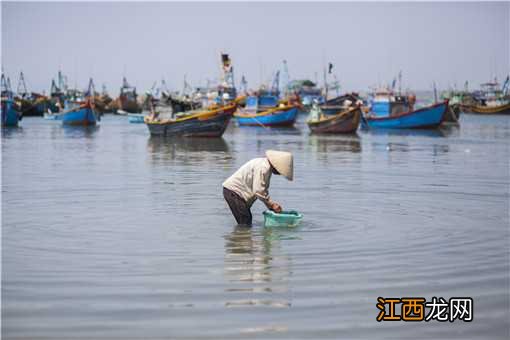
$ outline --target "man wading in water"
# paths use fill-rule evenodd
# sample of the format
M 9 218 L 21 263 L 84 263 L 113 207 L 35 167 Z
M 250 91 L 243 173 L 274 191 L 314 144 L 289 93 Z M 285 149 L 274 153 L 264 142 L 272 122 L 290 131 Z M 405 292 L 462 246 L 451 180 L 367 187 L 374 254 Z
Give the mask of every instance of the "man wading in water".
M 257 198 L 265 204 L 267 208 L 278 213 L 282 211 L 282 207 L 278 203 L 271 200 L 268 193 L 270 182 L 271 174 L 282 175 L 292 182 L 293 176 L 293 155 L 289 152 L 266 150 L 266 158 L 256 158 L 247 162 L 223 183 L 223 194 L 238 224 L 241 225 L 251 227 L 252 223 L 252 216 L 250 208 Z

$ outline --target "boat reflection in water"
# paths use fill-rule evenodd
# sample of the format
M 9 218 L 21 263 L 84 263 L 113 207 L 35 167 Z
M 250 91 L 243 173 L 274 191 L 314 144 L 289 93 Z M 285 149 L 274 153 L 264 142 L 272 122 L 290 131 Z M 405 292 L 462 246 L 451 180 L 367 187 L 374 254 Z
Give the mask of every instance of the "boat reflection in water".
M 58 133 L 61 131 L 63 131 L 64 136 L 68 138 L 93 138 L 96 132 L 100 129 L 100 125 L 88 125 L 84 126 L 70 125 L 55 125 L 53 131 L 54 132 Z
M 308 136 L 308 143 L 314 152 L 320 153 L 339 152 L 343 152 L 360 153 L 362 149 L 361 145 L 361 141 L 360 137 L 356 134 L 352 135 L 336 135 L 332 136 L 322 135 L 312 135 Z
M 147 144 L 147 150 L 154 162 L 163 162 L 166 160 L 171 160 L 182 161 L 183 164 L 190 163 L 208 163 L 212 161 L 218 161 L 231 159 L 229 146 L 223 138 L 172 138 L 150 137 Z
M 247 125 L 249 126 L 243 126 L 242 128 L 238 127 L 233 128 L 236 129 L 242 130 L 242 134 L 260 136 L 283 135 L 301 135 L 301 131 L 297 127 L 293 126 L 287 127 L 271 127 L 260 125 L 253 126 Z
M 362 130 L 366 133 L 368 133 L 380 136 L 380 135 L 395 136 L 407 136 L 414 137 L 412 136 L 421 137 L 446 137 L 455 132 L 459 131 L 459 127 L 455 125 L 443 125 L 437 129 L 382 129 L 384 128 L 376 129 L 370 129 L 363 128 Z
M 233 231 L 225 236 L 225 247 L 224 274 L 227 281 L 225 291 L 228 295 L 228 301 L 224 303 L 227 308 L 253 306 L 261 306 L 277 308 L 291 308 L 291 292 L 289 286 L 289 280 L 292 273 L 292 262 L 290 257 L 283 253 L 281 246 L 282 232 L 274 229 L 266 228 L 255 230 L 251 228 L 237 227 Z

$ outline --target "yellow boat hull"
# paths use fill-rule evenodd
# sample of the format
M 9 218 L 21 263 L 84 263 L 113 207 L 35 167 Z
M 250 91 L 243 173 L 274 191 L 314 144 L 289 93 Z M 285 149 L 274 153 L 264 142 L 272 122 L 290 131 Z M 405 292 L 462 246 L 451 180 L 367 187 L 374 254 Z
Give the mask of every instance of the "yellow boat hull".
M 498 106 L 490 106 L 492 107 L 485 106 L 481 106 L 475 105 L 470 107 L 470 109 L 472 113 L 483 114 L 510 114 L 510 103 Z

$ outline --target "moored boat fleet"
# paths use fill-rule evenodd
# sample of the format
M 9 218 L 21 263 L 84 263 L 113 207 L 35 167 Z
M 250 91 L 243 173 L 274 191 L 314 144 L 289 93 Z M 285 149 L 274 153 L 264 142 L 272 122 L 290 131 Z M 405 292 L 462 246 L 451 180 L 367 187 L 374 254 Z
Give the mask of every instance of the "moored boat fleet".
M 221 54 L 221 76 L 217 85 L 193 89 L 186 81 L 182 93 L 169 91 L 163 79 L 159 87 L 156 82 L 143 96 L 138 95 L 136 88 L 128 83 L 126 76 L 122 80 L 119 95 L 116 99 L 111 98 L 103 85 L 102 92 L 97 92 L 91 78 L 86 90 L 72 89 L 67 85 L 67 79 L 59 70 L 57 80 L 52 80 L 49 95 L 28 92 L 24 75 L 20 73 L 17 92 L 12 91 L 10 79 L 2 74 L 2 127 L 17 126 L 24 116 L 43 116 L 48 120 L 60 121 L 64 125 L 88 126 L 98 124 L 103 114 L 111 113 L 126 116 L 129 123 L 144 123 L 148 128 L 151 135 L 171 137 L 221 137 L 232 119 L 238 126 L 283 127 L 293 127 L 299 114 L 307 114 L 306 124 L 312 134 L 353 134 L 359 129 L 436 129 L 445 124 L 459 124 L 460 113 L 510 115 L 510 79 L 508 75 L 502 86 L 496 80 L 482 84 L 480 90 L 469 92 L 466 87 L 463 91 L 450 90 L 444 92 L 439 100 L 435 90 L 434 102 L 424 104 L 412 91 L 401 91 L 401 72 L 398 76 L 400 86 L 396 89 L 396 77 L 391 85 L 381 86 L 371 89 L 365 97 L 355 92 L 339 94 L 338 81 L 328 82 L 327 77 L 331 74 L 332 64 L 324 72 L 324 86 L 320 88 L 310 80 L 289 80 L 286 61 L 283 68 L 285 82 L 280 82 L 280 70 L 274 74 L 271 86 L 262 86 L 256 90 L 249 90 L 243 75 L 239 92 L 235 85 L 232 62 L 228 54 Z M 330 96 L 331 90 L 336 90 L 336 95 Z

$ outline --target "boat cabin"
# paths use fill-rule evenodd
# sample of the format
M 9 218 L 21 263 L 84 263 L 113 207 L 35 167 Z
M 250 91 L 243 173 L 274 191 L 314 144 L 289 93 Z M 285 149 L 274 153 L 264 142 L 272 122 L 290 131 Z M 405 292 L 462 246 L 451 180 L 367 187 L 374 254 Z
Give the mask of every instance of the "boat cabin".
M 384 90 L 379 90 L 374 93 L 373 98 L 371 102 L 371 114 L 376 117 L 387 117 L 396 115 L 413 110 L 413 103 L 410 102 L 409 97 L 404 95 L 398 94 L 394 94 L 392 91 L 383 89 Z
M 274 107 L 278 106 L 279 102 L 279 93 L 274 91 L 265 90 L 261 90 L 255 95 L 251 95 L 246 98 L 246 105 L 244 111 L 248 113 L 254 113 L 261 112 Z
M 301 99 L 302 104 L 307 106 L 311 106 L 315 99 L 321 105 L 324 101 L 324 97 L 323 97 L 321 89 L 317 88 L 315 83 L 309 80 L 295 80 L 290 82 L 288 86 L 289 91 L 292 92 L 297 93 Z

